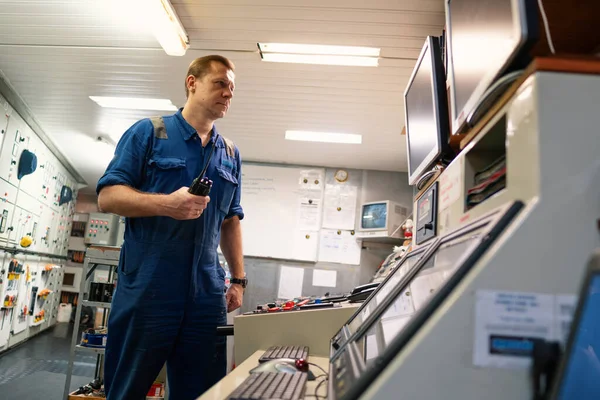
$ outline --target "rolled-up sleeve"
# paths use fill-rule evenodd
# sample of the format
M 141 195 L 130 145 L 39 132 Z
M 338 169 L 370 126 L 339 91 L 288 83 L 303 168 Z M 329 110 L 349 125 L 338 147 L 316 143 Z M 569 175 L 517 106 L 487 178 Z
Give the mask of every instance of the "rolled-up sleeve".
M 142 183 L 143 174 L 146 155 L 152 136 L 153 129 L 150 120 L 146 119 L 137 122 L 123 134 L 117 145 L 114 156 L 103 175 L 98 182 L 96 189 L 97 195 L 105 186 L 124 185 L 139 189 Z
M 244 217 L 244 212 L 241 203 L 242 179 L 242 164 L 241 157 L 239 151 L 236 146 L 236 155 L 237 173 L 236 177 L 238 182 L 238 185 L 235 190 L 232 201 L 230 206 L 229 211 L 225 218 L 228 219 L 233 217 L 237 215 L 241 221 Z

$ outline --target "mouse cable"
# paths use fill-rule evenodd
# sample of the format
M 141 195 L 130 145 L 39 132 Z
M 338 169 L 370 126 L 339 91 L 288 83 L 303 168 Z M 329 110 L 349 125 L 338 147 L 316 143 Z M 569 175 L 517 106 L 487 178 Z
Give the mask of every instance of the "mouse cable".
M 326 387 L 326 392 L 325 396 L 322 396 L 318 395 L 319 388 L 320 388 L 323 383 L 328 381 L 328 377 L 327 377 L 318 383 L 315 389 L 314 396 L 318 398 L 327 398 L 327 389 Z
M 326 371 L 321 367 L 318 365 L 314 363 L 309 362 L 308 364 L 312 366 L 316 367 L 321 370 L 324 374 L 326 376 L 328 375 L 327 371 Z

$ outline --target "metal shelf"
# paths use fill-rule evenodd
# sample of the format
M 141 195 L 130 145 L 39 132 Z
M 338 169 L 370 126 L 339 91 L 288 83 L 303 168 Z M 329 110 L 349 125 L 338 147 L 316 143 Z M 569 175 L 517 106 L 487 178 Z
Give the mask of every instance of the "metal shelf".
M 80 345 L 76 345 L 75 348 L 76 351 L 80 352 L 84 352 L 98 354 L 104 354 L 105 352 L 105 348 L 102 348 L 88 347 Z
M 80 345 L 81 335 L 80 337 L 79 327 L 81 319 L 81 313 L 83 305 L 87 306 L 103 308 L 103 325 L 107 321 L 111 306 L 111 302 L 99 302 L 86 300 L 82 300 L 77 303 L 75 314 L 74 330 L 71 341 L 71 350 L 66 375 L 63 400 L 69 399 L 69 392 L 75 357 L 76 352 L 87 353 L 96 356 L 96 366 L 95 377 L 99 378 L 103 378 L 104 361 L 105 348 L 88 347 Z M 81 279 L 79 283 L 79 290 L 70 289 L 69 291 L 78 292 L 82 298 L 87 291 L 86 288 L 93 275 L 93 272 L 98 265 L 102 265 L 109 266 L 109 274 L 108 281 L 114 283 L 117 277 L 117 273 L 116 268 L 119 262 L 120 248 L 94 247 L 89 247 L 86 251 L 84 262 L 81 267 Z
M 107 302 L 98 302 L 94 301 L 84 300 L 83 303 L 83 305 L 91 306 L 94 307 L 111 308 L 111 303 Z

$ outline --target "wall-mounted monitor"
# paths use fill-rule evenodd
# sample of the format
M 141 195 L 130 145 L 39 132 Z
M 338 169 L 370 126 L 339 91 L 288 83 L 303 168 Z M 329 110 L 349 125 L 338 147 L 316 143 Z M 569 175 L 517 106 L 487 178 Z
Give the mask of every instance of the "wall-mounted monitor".
M 402 238 L 402 233 L 400 227 L 407 217 L 408 208 L 390 200 L 383 200 L 381 201 L 371 202 L 365 203 L 361 205 L 360 220 L 358 230 L 358 237 L 389 237 Z
M 426 39 L 404 93 L 405 120 L 408 162 L 409 184 L 414 185 L 424 173 L 428 171 L 435 162 L 451 153 L 449 142 L 449 119 L 444 67 L 438 38 L 430 36 Z
M 516 68 L 523 68 L 528 62 L 527 52 L 538 39 L 538 9 L 535 1 L 527 0 L 446 0 L 446 16 L 448 56 L 448 76 L 451 88 L 450 93 L 452 132 L 459 133 L 465 126 L 465 122 L 483 100 L 483 95 L 498 78 Z

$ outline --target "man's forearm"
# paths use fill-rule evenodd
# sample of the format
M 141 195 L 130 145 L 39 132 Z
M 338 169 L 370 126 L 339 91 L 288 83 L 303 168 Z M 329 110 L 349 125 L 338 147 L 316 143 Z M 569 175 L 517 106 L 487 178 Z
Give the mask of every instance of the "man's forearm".
M 126 217 L 137 217 L 160 216 L 165 215 L 164 208 L 165 195 L 144 193 L 123 185 L 105 186 L 101 191 L 98 198 L 98 206 L 104 212 L 112 213 Z
M 233 278 L 244 278 L 244 270 L 242 244 L 241 224 L 238 217 L 235 216 L 224 221 L 222 225 L 220 245 L 222 251 L 229 266 L 230 271 Z

